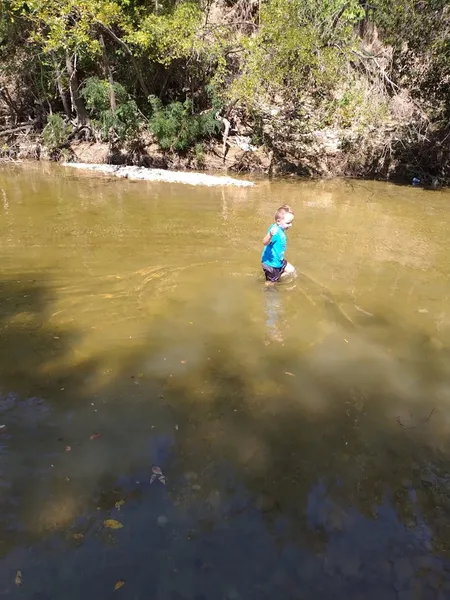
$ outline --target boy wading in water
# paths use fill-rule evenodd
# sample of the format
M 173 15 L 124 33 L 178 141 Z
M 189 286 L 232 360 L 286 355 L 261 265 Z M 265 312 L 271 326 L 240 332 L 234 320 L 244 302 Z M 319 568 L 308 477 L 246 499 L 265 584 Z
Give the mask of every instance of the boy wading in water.
M 263 240 L 264 248 L 261 256 L 262 266 L 266 280 L 269 284 L 274 283 L 279 281 L 282 275 L 293 274 L 296 269 L 284 258 L 286 249 L 287 239 L 286 232 L 292 225 L 294 215 L 291 209 L 288 205 L 282 205 L 276 212 L 274 217 L 275 223 L 271 225 L 266 235 Z

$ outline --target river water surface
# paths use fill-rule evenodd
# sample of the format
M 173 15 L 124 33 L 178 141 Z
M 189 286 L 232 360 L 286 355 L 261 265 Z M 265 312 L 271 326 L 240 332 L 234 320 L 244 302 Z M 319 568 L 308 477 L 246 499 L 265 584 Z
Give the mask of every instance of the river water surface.
M 49 165 L 1 166 L 0 176 L 0 597 L 31 599 L 256 600 L 450 598 L 450 251 L 448 242 L 450 194 L 370 182 L 257 181 L 255 188 L 205 188 L 176 184 L 124 181 Z M 262 239 L 279 203 L 292 205 L 296 219 L 289 233 L 287 259 L 297 267 L 297 277 L 268 290 L 264 285 L 259 266 Z

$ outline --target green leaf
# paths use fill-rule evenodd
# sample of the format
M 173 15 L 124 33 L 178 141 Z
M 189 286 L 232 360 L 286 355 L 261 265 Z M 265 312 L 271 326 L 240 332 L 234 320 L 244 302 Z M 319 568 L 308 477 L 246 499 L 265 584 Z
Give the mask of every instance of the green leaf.
M 123 528 L 123 524 L 120 522 L 114 519 L 108 519 L 104 521 L 105 528 L 106 527 L 112 529 L 118 529 Z

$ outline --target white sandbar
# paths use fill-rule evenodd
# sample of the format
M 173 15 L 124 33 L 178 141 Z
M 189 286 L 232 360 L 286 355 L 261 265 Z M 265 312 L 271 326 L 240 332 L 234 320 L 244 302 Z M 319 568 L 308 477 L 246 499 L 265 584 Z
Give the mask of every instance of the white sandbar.
M 215 176 L 202 173 L 194 172 L 171 171 L 162 169 L 156 169 L 134 166 L 126 166 L 105 164 L 71 163 L 63 163 L 63 166 L 71 167 L 86 170 L 90 170 L 112 175 L 118 177 L 136 180 L 156 181 L 194 185 L 217 186 L 228 186 L 247 187 L 256 185 L 250 181 L 236 179 L 225 176 Z

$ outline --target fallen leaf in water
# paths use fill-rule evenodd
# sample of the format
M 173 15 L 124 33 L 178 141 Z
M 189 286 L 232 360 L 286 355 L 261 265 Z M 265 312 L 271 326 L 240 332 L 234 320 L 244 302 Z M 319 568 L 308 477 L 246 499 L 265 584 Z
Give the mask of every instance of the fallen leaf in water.
M 119 589 L 126 584 L 124 580 L 118 580 L 115 585 L 114 590 L 118 590 Z
M 154 474 L 151 476 L 150 483 L 151 484 L 155 481 L 157 476 L 155 475 L 157 474 Z
M 93 433 L 92 435 L 91 433 L 90 440 L 94 440 L 99 438 L 100 436 L 101 438 L 101 434 L 99 433 Z
M 114 519 L 108 519 L 104 521 L 104 525 L 108 528 L 114 529 L 118 529 L 123 528 L 123 524 L 120 522 Z
M 163 475 L 162 471 L 161 471 L 160 467 L 156 466 L 153 466 L 152 468 L 152 472 L 157 475 Z
M 16 586 L 22 586 L 22 573 L 19 569 L 16 574 L 15 581 Z
M 179 430 L 179 426 L 177 425 L 175 425 L 175 430 L 179 431 L 177 430 Z
M 180 361 L 182 364 L 186 364 L 187 362 L 187 360 L 182 360 Z
M 65 450 L 66 452 L 70 452 L 71 450 L 71 446 L 66 446 Z
M 287 371 L 284 373 L 289 376 L 295 377 L 296 376 L 292 373 Z
M 120 500 L 119 501 L 115 503 L 115 508 L 118 510 L 122 509 L 121 508 L 125 503 L 126 502 L 122 499 Z
M 75 540 L 80 540 L 84 538 L 84 535 L 81 533 L 76 533 L 72 535 Z
M 138 378 L 144 378 L 144 373 L 142 372 L 138 374 Z

